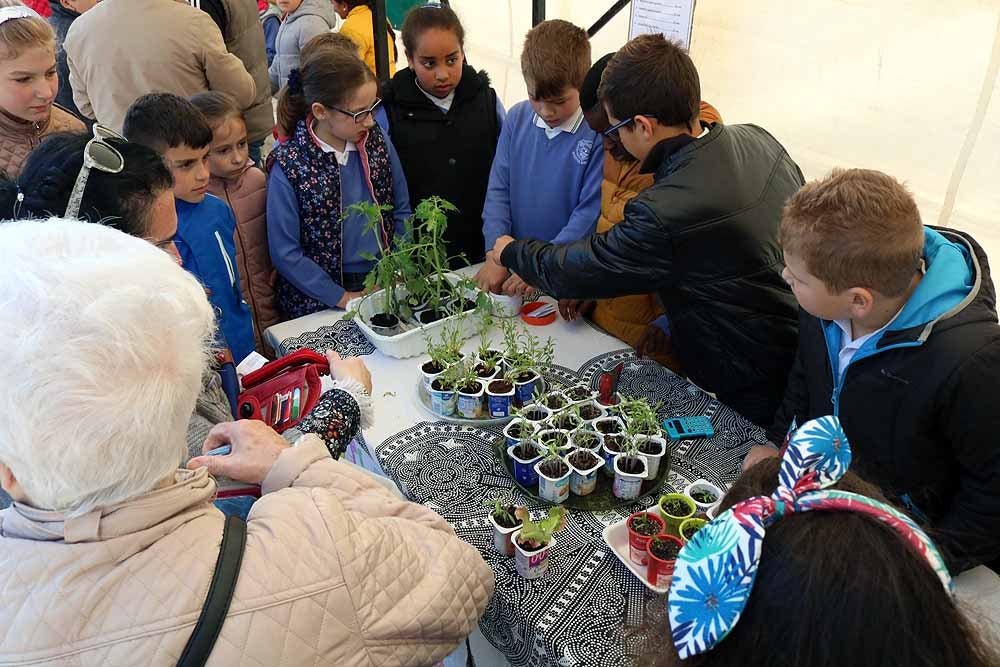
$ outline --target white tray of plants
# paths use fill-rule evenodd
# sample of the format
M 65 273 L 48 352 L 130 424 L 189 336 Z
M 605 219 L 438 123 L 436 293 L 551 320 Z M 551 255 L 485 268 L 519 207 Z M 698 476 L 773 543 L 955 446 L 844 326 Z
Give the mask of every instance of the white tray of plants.
M 489 337 L 492 318 L 487 313 L 479 318 L 480 343 L 474 356 L 462 353 L 462 317 L 441 327 L 436 340 L 428 336 L 426 340 L 426 351 L 429 359 L 420 365 L 417 392 L 419 404 L 440 419 L 464 424 L 499 425 L 509 420 L 520 406 L 527 404 L 545 391 L 546 383 L 541 372 L 542 367 L 552 362 L 554 346 L 550 337 L 544 344 L 514 320 L 501 320 L 500 324 L 503 335 L 502 349 L 497 349 Z
M 366 217 L 368 230 L 374 232 L 381 256 L 367 258 L 377 263 L 365 279 L 366 295 L 348 302 L 345 319 L 352 319 L 381 353 L 394 358 L 409 358 L 423 353 L 425 338 L 452 322 L 461 340 L 471 337 L 480 325 L 481 315 L 491 312 L 493 303 L 488 293 L 479 290 L 474 281 L 449 271 L 449 263 L 457 258 L 448 256 L 443 237 L 449 212 L 456 210 L 454 206 L 439 197 L 431 197 L 419 203 L 402 236 L 397 235 L 387 247 L 381 233 L 382 214 L 392 207 L 362 203 L 348 207 L 346 214 L 359 213 Z

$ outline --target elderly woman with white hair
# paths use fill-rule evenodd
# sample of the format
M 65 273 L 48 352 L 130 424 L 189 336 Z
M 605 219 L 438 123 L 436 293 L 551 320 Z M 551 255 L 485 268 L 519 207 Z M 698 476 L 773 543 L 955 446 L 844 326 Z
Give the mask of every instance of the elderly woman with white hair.
M 214 613 L 221 626 L 217 641 L 198 644 L 210 665 L 424 665 L 445 657 L 474 627 L 493 589 L 493 574 L 474 548 L 458 539 L 445 521 L 427 508 L 399 499 L 363 471 L 334 460 L 317 435 L 305 435 L 291 446 L 262 422 L 243 421 L 216 426 L 205 446 L 230 443 L 231 455 L 198 459 L 179 469 L 187 454 L 185 431 L 198 393 L 213 327 L 213 314 L 202 287 L 166 254 L 147 242 L 101 225 L 55 219 L 0 223 L 0 337 L 6 348 L 0 391 L 8 406 L 0 414 L 0 484 L 16 501 L 0 513 L 0 613 L 0 664 L 149 665 L 189 664 L 192 636 L 204 638 L 202 624 Z M 229 546 L 220 558 L 224 527 L 232 525 L 212 503 L 216 489 L 210 470 L 263 487 L 245 526 L 245 543 L 228 607 L 204 605 L 220 579 L 215 561 L 231 563 Z M 359 409 L 350 394 L 335 388 L 326 394 L 350 438 L 357 429 Z M 335 364 L 334 374 L 364 382 L 363 363 Z

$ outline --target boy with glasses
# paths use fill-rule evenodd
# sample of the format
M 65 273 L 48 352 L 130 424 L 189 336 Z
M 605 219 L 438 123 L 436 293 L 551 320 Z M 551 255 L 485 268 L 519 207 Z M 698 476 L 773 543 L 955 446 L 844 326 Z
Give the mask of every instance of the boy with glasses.
M 216 313 L 220 331 L 237 364 L 256 349 L 251 312 L 242 295 L 236 260 L 234 214 L 227 204 L 208 193 L 209 171 L 207 162 L 213 134 L 203 114 L 188 100 L 169 93 L 154 93 L 140 97 L 129 109 L 124 120 L 124 131 L 128 140 L 149 147 L 161 154 L 173 178 L 178 222 L 175 243 L 185 268 L 199 279 L 205 287 Z
M 599 92 L 612 125 L 604 134 L 618 134 L 625 149 L 641 163 L 640 172 L 655 174 L 653 184 L 625 205 L 623 221 L 605 233 L 563 244 L 500 237 L 492 251 L 502 264 L 531 284 L 559 298 L 606 298 L 657 291 L 669 322 L 674 354 L 691 380 L 758 424 L 769 424 L 781 399 L 797 342 L 797 310 L 794 298 L 781 277 L 782 259 L 776 236 L 782 205 L 803 183 L 801 172 L 779 143 L 763 129 L 750 125 L 701 124 L 698 119 L 701 95 L 698 73 L 686 52 L 660 35 L 643 35 L 627 43 L 607 65 Z

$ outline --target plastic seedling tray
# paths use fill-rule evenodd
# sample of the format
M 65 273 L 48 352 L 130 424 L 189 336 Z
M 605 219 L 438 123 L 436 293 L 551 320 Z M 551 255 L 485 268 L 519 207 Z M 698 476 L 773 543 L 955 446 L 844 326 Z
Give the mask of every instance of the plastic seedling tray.
M 425 337 L 434 337 L 437 331 L 447 323 L 454 323 L 460 315 L 452 315 L 428 324 L 419 325 L 410 319 L 401 317 L 401 332 L 392 336 L 384 336 L 374 332 L 370 324 L 371 317 L 379 312 L 383 303 L 384 289 L 372 294 L 348 301 L 347 310 L 358 310 L 353 320 L 378 350 L 385 355 L 394 358 L 409 358 L 425 354 L 426 346 Z M 462 320 L 460 328 L 462 339 L 467 339 L 475 335 L 481 325 L 481 318 L 474 312 L 466 312 Z M 449 272 L 446 277 L 453 285 L 459 281 L 459 275 Z M 397 295 L 401 302 L 405 295 L 405 288 L 397 287 Z

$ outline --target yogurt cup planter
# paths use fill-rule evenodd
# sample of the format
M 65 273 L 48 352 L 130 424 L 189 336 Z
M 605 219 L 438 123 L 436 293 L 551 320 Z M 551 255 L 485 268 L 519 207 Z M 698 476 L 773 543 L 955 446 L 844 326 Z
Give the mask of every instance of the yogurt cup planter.
M 625 434 L 625 429 L 624 424 L 619 418 L 610 416 L 598 419 L 593 422 L 594 428 L 605 436 L 611 434 Z
M 531 403 L 534 399 L 535 394 L 540 382 L 540 377 L 537 372 L 531 371 L 521 373 L 514 378 L 515 390 L 515 404 L 519 406 Z
M 440 364 L 433 360 L 429 360 L 421 365 L 420 372 L 423 378 L 424 387 L 430 392 L 432 382 L 446 369 Z
M 681 538 L 679 528 L 683 521 L 692 517 L 697 509 L 693 500 L 684 494 L 680 493 L 670 493 L 662 496 L 659 501 L 658 506 L 661 515 L 666 525 L 665 532 L 676 537 Z
M 543 453 L 534 440 L 527 440 L 508 448 L 507 452 L 513 462 L 514 472 L 516 481 L 523 487 L 530 489 L 537 485 L 539 481 L 538 474 L 535 470 L 535 464 L 541 460 Z M 531 456 L 526 455 L 533 452 Z
M 552 412 L 543 405 L 537 404 L 528 404 L 520 411 L 520 415 L 525 419 L 536 424 L 540 424 L 547 421 L 551 416 Z
M 594 400 L 588 400 L 578 404 L 579 414 L 584 423 L 593 426 L 597 420 L 608 416 L 606 409 Z
M 647 547 L 648 558 L 647 569 L 647 578 L 650 584 L 655 586 L 662 585 L 664 579 L 672 577 L 677 556 L 683 546 L 681 540 L 674 536 L 663 533 L 651 539 Z
M 526 420 L 520 418 L 513 420 L 504 427 L 503 433 L 506 439 L 506 443 L 507 447 L 515 446 L 526 440 L 532 440 L 539 430 L 536 424 Z
M 694 535 L 699 530 L 708 523 L 707 520 L 695 517 L 692 517 L 684 520 L 679 526 L 680 539 L 686 544 Z
M 477 419 L 481 417 L 482 413 L 484 390 L 483 384 L 477 381 L 473 385 L 468 385 L 459 388 L 456 404 L 456 410 L 458 415 L 466 419 Z
M 556 542 L 555 536 L 550 537 L 545 546 L 535 550 L 526 550 L 518 541 L 520 530 L 513 533 L 511 537 L 515 552 L 515 568 L 519 575 L 528 580 L 541 578 L 547 572 L 549 555 Z
M 658 472 L 661 460 L 667 452 L 667 447 L 666 440 L 661 437 L 644 435 L 637 435 L 634 440 L 638 446 L 639 455 L 646 460 L 649 472 L 648 474 L 649 478 L 655 478 Z
M 564 409 L 570 405 L 569 399 L 560 391 L 555 391 L 547 393 L 541 400 L 541 403 L 556 413 Z
M 489 295 L 492 301 L 492 311 L 495 316 L 506 318 L 515 317 L 520 314 L 521 309 L 523 302 L 523 297 L 519 296 L 510 296 L 491 292 Z
M 514 556 L 514 546 L 511 539 L 512 534 L 521 528 L 521 521 L 515 518 L 512 526 L 508 526 L 502 517 L 498 518 L 492 511 L 488 514 L 488 518 L 493 528 L 493 544 L 494 548 L 497 552 L 507 556 Z M 508 506 L 511 515 L 513 515 L 513 506 Z
M 651 512 L 641 511 L 631 515 L 626 524 L 629 536 L 629 557 L 632 562 L 641 565 L 648 565 L 648 555 L 647 548 L 650 541 L 653 537 L 663 532 L 664 528 L 664 523 L 661 517 Z
M 537 435 L 536 440 L 544 447 L 551 443 L 554 448 L 561 451 L 568 450 L 571 446 L 569 432 L 558 429 L 542 429 Z
M 602 434 L 594 430 L 587 428 L 582 428 L 570 434 L 571 444 L 575 447 L 591 451 L 599 456 L 604 442 Z
M 500 379 L 494 379 L 487 382 L 485 391 L 486 397 L 487 413 L 492 418 L 504 418 L 510 416 L 514 397 L 514 384 L 508 380 Z
M 577 385 L 567 389 L 563 392 L 572 404 L 578 404 L 592 400 L 596 397 L 597 393 L 584 385 Z
M 556 504 L 564 502 L 568 498 L 570 489 L 570 478 L 572 474 L 572 469 L 563 459 L 548 457 L 535 464 L 534 470 L 538 477 L 539 496 L 543 499 Z
M 437 414 L 443 416 L 450 416 L 454 414 L 456 409 L 456 393 L 453 388 L 446 388 L 438 377 L 431 384 L 430 390 L 431 404 L 432 411 Z
M 698 511 L 707 515 L 712 508 L 720 502 L 724 494 L 720 488 L 710 482 L 700 479 L 688 485 L 684 490 L 684 494 L 691 498 L 695 504 Z
M 550 419 L 553 427 L 564 431 L 571 432 L 582 426 L 583 423 L 581 419 L 571 412 L 567 411 L 562 412 L 562 413 L 555 415 Z
M 601 454 L 605 461 L 603 469 L 606 475 L 611 476 L 615 474 L 614 467 L 614 458 L 625 451 L 625 436 L 621 434 L 610 434 L 604 436 Z
M 485 362 L 477 362 L 475 366 L 475 370 L 478 378 L 485 382 L 497 378 L 501 371 L 499 362 L 493 362 L 492 371 Z
M 572 473 L 570 477 L 570 492 L 575 495 L 582 496 L 588 495 L 594 491 L 596 487 L 598 473 L 603 465 L 603 459 L 592 451 L 585 449 L 578 449 L 566 457 L 566 462 L 571 469 Z
M 636 499 L 641 493 L 642 482 L 647 478 L 647 464 L 645 459 L 639 456 L 629 456 L 621 454 L 614 458 L 614 474 L 613 493 L 615 497 L 624 500 Z

